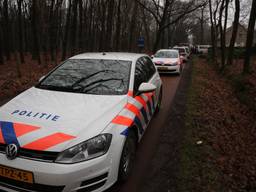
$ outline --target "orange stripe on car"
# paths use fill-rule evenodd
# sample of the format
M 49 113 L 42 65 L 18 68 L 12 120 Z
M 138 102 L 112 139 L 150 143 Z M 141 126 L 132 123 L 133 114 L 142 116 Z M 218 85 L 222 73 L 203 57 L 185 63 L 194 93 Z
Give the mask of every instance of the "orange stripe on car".
M 133 120 L 129 118 L 122 116 L 116 116 L 112 121 L 112 123 L 126 126 L 128 127 L 132 125 L 133 124 Z
M 133 91 L 130 90 L 130 92 L 129 90 L 127 95 L 132 97 L 133 95 Z
M 133 113 L 138 117 L 140 118 L 141 117 L 140 112 L 140 110 L 134 105 L 130 103 L 129 103 L 124 107 Z
M 152 101 L 152 99 L 153 93 L 146 93 L 145 95 L 147 96 L 148 100 Z
M 27 144 L 21 147 L 28 149 L 35 150 L 45 150 L 51 147 L 53 147 L 59 144 L 64 142 L 76 138 L 73 136 L 62 133 L 56 133 L 51 135 L 50 135 L 37 140 Z
M 4 144 L 5 143 L 2 133 L 1 126 L 0 128 L 0 143 Z
M 16 137 L 20 137 L 21 136 L 34 131 L 40 128 L 36 126 L 29 125 L 18 123 L 13 123 L 13 127 L 15 131 Z
M 144 109 L 148 110 L 147 107 L 146 101 L 142 98 L 142 97 L 139 96 L 135 97 L 136 100 L 143 105 Z

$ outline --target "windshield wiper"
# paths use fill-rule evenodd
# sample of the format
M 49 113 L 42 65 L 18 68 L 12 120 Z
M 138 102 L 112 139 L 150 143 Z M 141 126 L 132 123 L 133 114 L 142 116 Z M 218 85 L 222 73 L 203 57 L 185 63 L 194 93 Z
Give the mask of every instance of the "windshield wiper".
M 111 70 L 103 70 L 93 73 L 86 77 L 84 77 L 75 82 L 71 87 L 72 88 L 84 81 L 100 73 L 105 72 L 113 72 L 117 73 L 115 71 Z
M 74 90 L 68 87 L 63 87 L 51 85 L 43 85 L 41 84 L 35 87 L 38 88 L 49 90 L 62 91 L 72 92 Z
M 94 86 L 92 89 L 96 88 L 94 87 L 102 86 L 106 86 L 100 83 L 114 80 L 121 81 L 123 85 L 124 83 L 123 79 L 115 78 L 110 78 L 108 79 L 100 79 L 96 81 L 90 83 L 85 86 L 81 86 L 77 89 L 76 89 L 77 91 L 80 90 L 80 92 L 85 93 L 91 90 L 91 88 L 88 87 L 92 87 L 90 86 L 94 85 L 99 83 L 99 85 Z M 72 88 L 74 88 L 73 85 Z M 90 89 L 87 89 L 88 88 Z

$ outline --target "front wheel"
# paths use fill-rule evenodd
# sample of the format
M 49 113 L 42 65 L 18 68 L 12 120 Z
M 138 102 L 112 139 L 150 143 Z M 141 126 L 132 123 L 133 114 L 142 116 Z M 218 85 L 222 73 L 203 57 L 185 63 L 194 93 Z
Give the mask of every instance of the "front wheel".
M 123 149 L 120 161 L 119 168 L 119 173 L 118 178 L 119 182 L 123 182 L 127 179 L 130 174 L 133 167 L 134 162 L 136 153 L 136 137 L 134 131 L 130 130 L 126 139 Z
M 156 107 L 155 114 L 159 113 L 161 106 L 162 100 L 162 96 L 163 92 L 162 87 L 161 87 L 158 99 L 158 102 Z

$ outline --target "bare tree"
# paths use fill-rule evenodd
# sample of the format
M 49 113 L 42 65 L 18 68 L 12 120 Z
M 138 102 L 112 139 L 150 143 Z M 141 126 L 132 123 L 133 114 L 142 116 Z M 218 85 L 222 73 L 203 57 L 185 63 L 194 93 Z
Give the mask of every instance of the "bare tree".
M 129 48 L 128 48 L 130 52 L 132 50 L 132 46 L 134 41 L 134 36 L 135 26 L 137 18 L 137 13 L 138 5 L 137 1 L 133 1 L 133 12 L 130 24 L 129 35 Z
M 3 52 L 3 50 L 2 43 L 0 43 L 0 65 L 4 63 Z M 0 25 L 4 26 L 3 25 L 3 20 L 2 17 L 3 19 L 2 11 L 3 13 L 3 9 L 0 3 Z M 3 41 L 3 37 L 2 30 L 0 30 L 0 42 L 4 42 Z
M 239 23 L 240 9 L 240 2 L 239 0 L 235 0 L 235 12 L 233 25 L 232 29 L 233 27 L 232 36 L 230 42 L 229 48 L 227 61 L 227 65 L 232 65 L 233 63 L 234 47 L 237 35 Z
M 244 74 L 248 74 L 250 72 L 250 68 L 251 52 L 252 45 L 254 36 L 254 32 L 256 16 L 256 0 L 253 0 L 252 3 L 251 11 L 250 16 L 247 35 L 246 47 L 244 63 L 243 72 Z
M 121 1 L 123 0 L 118 0 L 117 11 L 117 19 L 116 24 L 115 39 L 116 37 L 115 46 L 115 50 L 118 51 L 119 49 L 120 44 L 120 40 L 121 24 Z
M 211 33 L 212 49 L 212 59 L 214 62 L 215 64 L 216 60 L 216 47 L 217 49 L 216 40 L 216 30 L 215 32 L 216 27 L 214 22 L 214 18 L 212 4 L 212 0 L 209 0 L 209 9 L 210 15 L 211 29 Z
M 66 23 L 65 28 L 63 41 L 62 60 L 65 60 L 67 52 L 67 46 L 69 34 L 70 20 L 72 5 L 72 0 L 69 0 L 68 9 L 67 15 L 66 18 Z
M 38 18 L 39 9 L 38 8 L 38 0 L 33 0 L 32 3 L 32 11 L 31 9 L 32 15 L 31 14 L 32 20 L 32 27 L 33 41 L 34 45 L 33 50 L 33 55 L 35 59 L 37 59 L 39 65 L 41 64 L 40 47 L 39 41 L 38 26 L 39 19 Z
M 5 55 L 8 61 L 10 58 L 10 32 L 9 19 L 9 15 L 8 0 L 4 0 L 3 3 L 3 22 L 5 27 L 3 27 L 4 35 L 4 42 L 3 40 L 5 49 Z
M 152 15 L 155 20 L 157 27 L 156 35 L 154 44 L 153 49 L 154 53 L 157 50 L 163 31 L 171 25 L 175 24 L 176 23 L 185 16 L 191 13 L 200 8 L 206 4 L 206 1 L 199 1 L 191 0 L 187 2 L 179 2 L 178 4 L 174 4 L 178 2 L 174 1 L 166 0 L 162 3 L 161 4 L 159 0 L 151 0 L 151 4 L 146 1 L 136 0 L 140 5 Z M 147 6 L 146 4 L 152 5 L 152 7 Z M 167 18 L 171 18 L 170 20 Z
M 218 23 L 220 36 L 221 54 L 221 63 L 220 70 L 223 71 L 225 67 L 226 57 L 226 32 L 227 24 L 228 12 L 229 0 L 222 0 L 220 7 L 219 14 L 219 21 Z M 223 24 L 223 12 L 224 14 L 224 27 Z
M 108 7 L 107 22 L 106 35 L 105 50 L 112 50 L 112 37 L 113 19 L 114 9 L 115 1 L 113 0 L 109 0 L 108 3 Z
M 24 55 L 23 46 L 24 48 L 23 41 L 23 34 L 22 19 L 22 1 L 24 0 L 17 0 L 18 10 L 18 27 L 19 43 L 19 54 L 21 63 L 24 63 Z
M 77 20 L 78 12 L 77 14 L 78 4 L 78 0 L 73 0 L 73 4 L 72 5 L 73 9 L 72 13 L 73 11 L 73 18 L 71 24 L 71 55 L 72 55 L 76 52 L 77 42 Z

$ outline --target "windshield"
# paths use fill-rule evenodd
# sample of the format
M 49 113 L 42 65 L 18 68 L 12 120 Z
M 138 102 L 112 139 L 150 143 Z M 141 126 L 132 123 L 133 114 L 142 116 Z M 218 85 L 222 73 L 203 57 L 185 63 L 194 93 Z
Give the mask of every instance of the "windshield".
M 59 67 L 51 73 L 36 86 L 38 88 L 50 90 L 72 92 L 84 93 L 100 95 L 122 95 L 127 93 L 128 91 L 131 63 L 131 61 L 115 60 L 84 59 L 71 59 L 66 61 Z
M 175 51 L 160 51 L 156 53 L 155 56 L 157 58 L 178 58 L 178 53 Z

